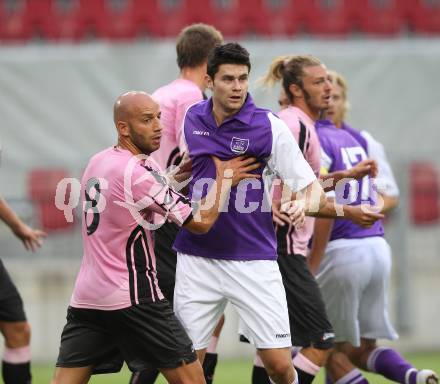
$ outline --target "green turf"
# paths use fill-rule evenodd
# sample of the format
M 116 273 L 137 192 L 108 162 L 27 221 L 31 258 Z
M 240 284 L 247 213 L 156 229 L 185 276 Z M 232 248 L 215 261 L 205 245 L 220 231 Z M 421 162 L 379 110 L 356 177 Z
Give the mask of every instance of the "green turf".
M 215 384 L 251 384 L 251 361 L 242 360 L 232 361 L 220 361 L 217 368 L 215 380 Z M 440 373 L 440 352 L 438 353 L 410 354 L 406 356 L 417 368 L 430 368 Z M 128 384 L 128 380 L 130 375 L 128 370 L 125 368 L 121 373 L 109 375 L 98 375 L 93 377 L 90 381 L 91 384 Z M 53 372 L 53 368 L 47 365 L 33 364 L 33 384 L 49 384 Z M 377 375 L 367 374 L 367 378 L 371 384 L 391 383 Z M 319 384 L 324 382 L 322 374 L 313 382 Z M 162 377 L 156 384 L 165 384 L 166 382 Z

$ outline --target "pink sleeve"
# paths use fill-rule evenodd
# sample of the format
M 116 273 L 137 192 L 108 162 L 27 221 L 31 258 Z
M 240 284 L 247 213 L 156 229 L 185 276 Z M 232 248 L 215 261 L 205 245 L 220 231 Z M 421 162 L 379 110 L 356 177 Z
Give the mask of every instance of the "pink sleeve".
M 179 100 L 176 110 L 175 129 L 175 135 L 176 143 L 180 143 L 181 141 L 182 128 L 183 122 L 187 109 L 193 104 L 203 100 L 203 96 L 200 90 L 198 94 L 196 91 L 182 97 L 182 100 Z
M 166 178 L 157 171 L 151 168 L 147 165 L 142 166 L 138 164 L 131 180 L 131 194 L 139 212 L 152 212 L 169 219 L 181 227 L 191 217 L 192 211 L 191 203 L 186 197 L 175 191 L 168 185 Z

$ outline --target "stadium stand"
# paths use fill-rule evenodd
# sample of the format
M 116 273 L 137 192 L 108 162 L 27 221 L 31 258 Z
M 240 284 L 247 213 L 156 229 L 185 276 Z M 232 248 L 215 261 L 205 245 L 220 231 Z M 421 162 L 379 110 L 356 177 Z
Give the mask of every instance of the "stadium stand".
M 55 194 L 58 182 L 64 178 L 68 177 L 68 173 L 66 170 L 57 168 L 49 169 L 35 169 L 30 172 L 28 178 L 28 193 L 31 200 L 34 203 L 41 228 L 46 231 L 67 230 L 72 228 L 73 223 L 67 222 L 62 211 L 56 208 L 55 203 Z
M 434 164 L 429 162 L 419 162 L 421 161 L 411 163 L 409 170 L 410 174 L 410 203 L 411 219 L 414 224 L 419 225 L 437 223 L 440 217 L 440 186 L 439 175 Z
M 391 36 L 396 35 L 404 31 L 406 27 L 405 18 L 405 13 L 408 1 L 396 0 L 360 0 L 355 8 L 355 16 L 359 21 L 359 31 L 365 34 L 384 36 Z
M 311 34 L 320 36 L 329 35 L 345 36 L 355 29 L 355 19 L 356 3 L 349 0 L 336 0 L 332 1 L 312 0 L 305 5 L 307 22 L 306 25 L 306 31 Z
M 253 1 L 221 0 L 151 0 L 147 2 L 143 0 L 0 0 L 0 40 L 7 43 L 25 43 L 30 40 L 45 39 L 52 41 L 81 41 L 93 38 L 116 40 L 129 40 L 145 36 L 156 38 L 174 37 L 185 25 L 196 22 L 204 22 L 214 25 L 229 37 L 241 37 L 252 36 L 273 38 L 286 37 L 302 34 L 336 37 L 353 35 L 394 37 L 404 34 L 431 35 L 440 33 L 440 0 L 257 0 Z
M 407 8 L 409 25 L 412 31 L 418 34 L 440 34 L 440 0 L 407 0 Z

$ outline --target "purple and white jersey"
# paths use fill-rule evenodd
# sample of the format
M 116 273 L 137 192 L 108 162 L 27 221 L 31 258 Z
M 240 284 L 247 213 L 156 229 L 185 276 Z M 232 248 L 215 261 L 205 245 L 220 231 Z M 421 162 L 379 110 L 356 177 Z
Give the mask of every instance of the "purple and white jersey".
M 321 162 L 321 168 L 330 173 L 336 171 L 349 169 L 367 158 L 366 148 L 351 134 L 347 130 L 336 128 L 333 123 L 327 120 L 321 120 L 316 122 L 316 127 L 321 146 L 322 157 Z M 368 204 L 375 205 L 377 192 L 373 188 L 372 180 L 368 175 L 360 180 L 340 181 L 336 187 L 334 192 L 334 196 L 337 203 L 352 205 Z M 363 228 L 349 220 L 337 218 L 334 222 L 330 240 L 334 240 L 344 238 L 362 238 L 374 236 L 382 236 L 384 233 L 382 222 L 378 220 L 371 228 Z
M 209 258 L 232 260 L 273 260 L 277 258 L 276 241 L 272 219 L 270 191 L 273 179 L 280 178 L 294 192 L 301 190 L 314 181 L 316 177 L 304 157 L 287 125 L 268 110 L 256 107 L 249 94 L 240 111 L 217 127 L 212 111 L 212 99 L 198 103 L 190 107 L 185 118 L 183 130 L 189 154 L 192 160 L 192 180 L 189 186 L 190 196 L 194 202 L 207 195 L 209 183 L 216 179 L 216 170 L 211 156 L 216 156 L 222 160 L 227 160 L 242 155 L 258 158 L 262 166 L 254 172 L 262 176 L 261 179 L 251 179 L 245 180 L 231 190 L 230 197 L 217 221 L 207 234 L 197 235 L 181 228 L 173 248 L 179 252 Z
M 371 134 L 366 131 L 359 131 L 354 129 L 345 122 L 343 122 L 341 128 L 347 131 L 359 141 L 366 150 L 369 158 L 376 160 L 378 165 L 378 174 L 375 180 L 378 192 L 385 194 L 383 195 L 394 197 L 399 196 L 399 189 L 398 187 L 390 165 L 387 158 L 383 145 L 373 138 Z

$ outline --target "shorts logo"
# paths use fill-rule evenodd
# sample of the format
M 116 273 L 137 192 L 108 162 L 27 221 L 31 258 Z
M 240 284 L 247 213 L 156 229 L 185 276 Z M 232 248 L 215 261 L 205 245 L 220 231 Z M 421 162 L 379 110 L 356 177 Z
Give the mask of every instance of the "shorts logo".
M 236 137 L 233 137 L 231 141 L 230 147 L 233 153 L 238 154 L 242 154 L 246 152 L 249 146 L 249 139 L 245 139 Z
M 291 336 L 290 333 L 287 333 L 283 334 L 277 334 L 274 336 L 278 339 L 279 338 L 287 338 Z
M 325 340 L 331 339 L 335 337 L 335 334 L 333 333 L 324 333 L 322 337 L 322 341 L 327 341 Z

